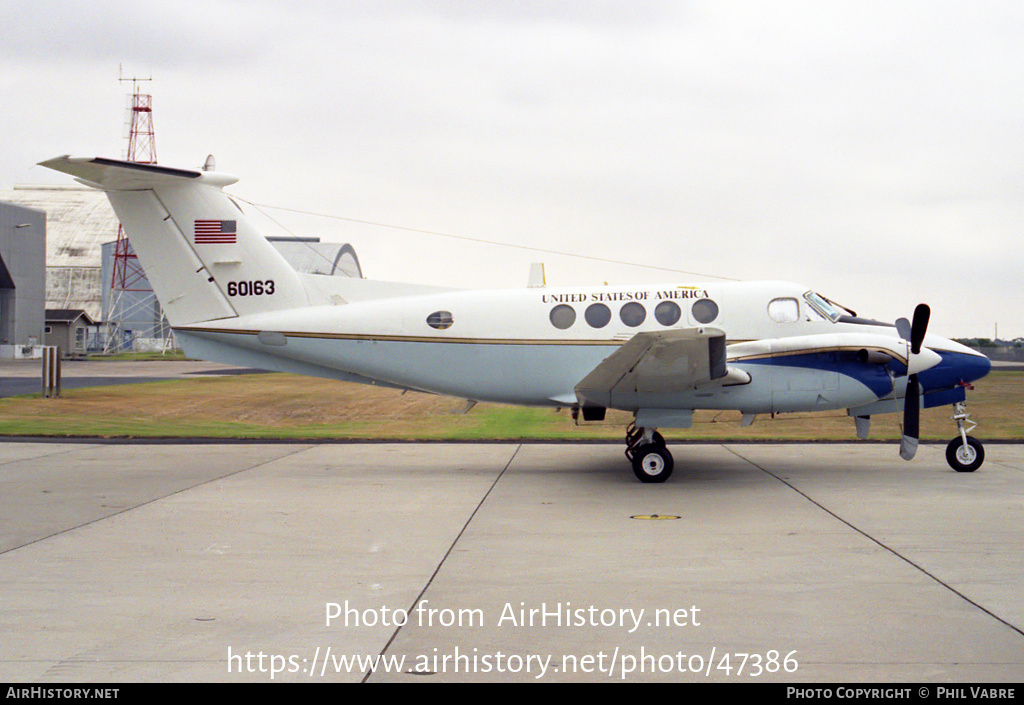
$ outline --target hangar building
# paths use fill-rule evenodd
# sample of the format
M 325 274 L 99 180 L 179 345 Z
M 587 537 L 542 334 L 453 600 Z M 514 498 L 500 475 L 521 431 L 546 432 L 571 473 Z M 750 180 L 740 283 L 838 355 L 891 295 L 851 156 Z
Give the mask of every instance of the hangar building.
M 35 345 L 43 343 L 45 311 L 46 214 L 41 211 L 3 202 L 0 198 L 0 357 L 7 358 L 33 357 Z

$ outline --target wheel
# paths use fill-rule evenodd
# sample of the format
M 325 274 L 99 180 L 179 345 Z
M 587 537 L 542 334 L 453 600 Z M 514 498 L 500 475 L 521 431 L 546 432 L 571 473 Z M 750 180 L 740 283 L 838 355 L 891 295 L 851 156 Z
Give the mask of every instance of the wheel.
M 655 431 L 652 435 L 652 442 L 658 445 L 664 449 L 667 445 L 665 440 L 659 432 Z
M 958 472 L 972 472 L 982 465 L 984 458 L 984 451 L 982 443 L 973 437 L 968 436 L 966 446 L 960 437 L 955 438 L 947 445 L 946 458 L 949 465 Z
M 658 483 L 665 482 L 672 473 L 673 467 L 673 459 L 671 453 L 663 446 L 654 443 L 650 443 L 639 446 L 633 451 L 632 464 L 635 475 L 643 483 Z

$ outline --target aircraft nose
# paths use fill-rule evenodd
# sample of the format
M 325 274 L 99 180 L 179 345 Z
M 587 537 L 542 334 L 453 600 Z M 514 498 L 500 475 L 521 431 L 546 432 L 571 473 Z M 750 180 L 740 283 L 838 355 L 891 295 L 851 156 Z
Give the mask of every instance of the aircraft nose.
M 988 358 L 970 349 L 953 343 L 945 349 L 936 350 L 941 358 L 941 362 L 920 374 L 920 381 L 925 389 L 930 390 L 950 389 L 958 386 L 961 382 L 968 383 L 982 378 L 989 374 L 991 367 L 991 363 Z
M 944 350 L 939 353 L 942 359 L 940 363 L 925 371 L 921 375 L 921 381 L 926 389 L 935 390 L 952 388 L 962 383 L 968 383 L 985 377 L 991 371 L 991 363 L 988 358 L 973 351 L 956 351 Z
M 961 371 L 963 381 L 970 382 L 980 379 L 988 375 L 991 370 L 991 362 L 988 357 L 980 354 L 971 354 L 969 355 L 962 355 L 957 361 L 957 366 Z

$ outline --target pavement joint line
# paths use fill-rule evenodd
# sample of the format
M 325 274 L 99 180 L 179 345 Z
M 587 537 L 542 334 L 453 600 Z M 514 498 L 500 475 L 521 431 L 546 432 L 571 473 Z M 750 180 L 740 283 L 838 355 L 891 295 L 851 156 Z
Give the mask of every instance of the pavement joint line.
M 20 458 L 8 460 L 0 462 L 0 466 L 4 466 L 24 462 L 29 462 L 44 458 L 53 458 L 53 457 L 83 450 L 83 446 L 76 446 L 57 450 L 42 455 L 26 458 Z M 96 443 L 84 445 L 84 449 L 99 448 L 104 444 Z
M 518 443 L 505 465 L 495 478 L 473 510 L 461 529 L 453 540 L 442 558 L 414 600 L 407 614 L 412 614 L 416 607 L 421 601 L 436 577 L 475 517 L 517 456 L 524 444 Z M 379 656 L 383 657 L 391 646 L 405 624 L 398 626 L 380 651 Z M 364 676 L 361 682 L 366 683 L 374 672 L 372 666 Z
M 750 459 L 741 455 L 729 446 L 723 446 L 738 458 L 777 480 L 818 508 L 854 531 L 912 567 L 939 585 L 1024 638 L 1024 630 L 1001 617 L 979 603 L 972 599 L 920 565 L 831 510 L 798 488 L 790 482 L 767 469 Z
M 51 534 L 34 539 L 23 544 L 0 551 L 0 557 L 55 537 L 67 533 L 119 516 L 126 513 L 223 479 L 264 466 L 309 450 L 314 446 L 305 443 L 303 447 L 283 455 L 209 479 L 139 503 L 104 516 L 87 521 L 80 524 L 62 529 Z

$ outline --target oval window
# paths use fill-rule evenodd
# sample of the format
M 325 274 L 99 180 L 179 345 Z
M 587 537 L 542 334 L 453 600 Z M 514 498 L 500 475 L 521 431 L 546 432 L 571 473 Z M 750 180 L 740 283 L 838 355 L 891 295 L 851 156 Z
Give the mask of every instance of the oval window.
M 576 319 L 576 312 L 572 307 L 564 304 L 560 304 L 552 309 L 550 313 L 550 322 L 557 328 L 562 329 L 566 329 L 572 326 Z
M 589 306 L 585 312 L 585 319 L 590 326 L 594 328 L 601 328 L 605 326 L 610 322 L 611 316 L 611 311 L 607 306 L 601 303 L 596 303 Z
M 636 302 L 631 302 L 622 306 L 620 310 L 620 318 L 623 323 L 631 327 L 636 327 L 642 324 L 646 318 L 646 309 L 640 304 Z
M 427 324 L 431 327 L 440 330 L 447 329 L 453 325 L 453 317 L 451 312 L 447 311 L 438 311 L 429 315 L 426 320 Z
M 694 319 L 700 323 L 706 324 L 712 322 L 718 317 L 719 311 L 718 305 L 713 301 L 709 299 L 700 299 L 693 304 L 691 311 Z
M 655 311 L 655 317 L 658 322 L 665 326 L 671 326 L 676 324 L 681 318 L 681 311 L 678 305 L 672 301 L 663 301 L 656 306 Z

